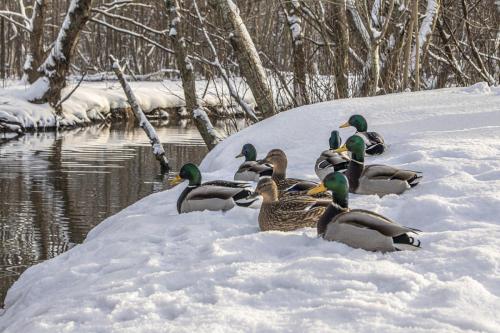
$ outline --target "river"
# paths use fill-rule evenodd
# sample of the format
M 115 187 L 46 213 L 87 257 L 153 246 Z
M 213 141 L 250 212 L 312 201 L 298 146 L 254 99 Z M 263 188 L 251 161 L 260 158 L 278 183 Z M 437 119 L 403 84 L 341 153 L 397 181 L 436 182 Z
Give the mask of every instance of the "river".
M 56 256 L 83 241 L 89 231 L 103 220 L 149 194 L 169 188 L 165 178 L 161 176 L 158 162 L 154 158 L 147 138 L 142 129 L 126 123 L 112 123 L 56 132 L 32 133 L 10 141 L 0 135 L 0 306 L 3 302 L 7 291 L 25 269 L 33 265 Z M 196 128 L 184 121 L 175 124 L 157 122 L 155 126 L 167 153 L 173 171 L 177 171 L 186 162 L 199 163 L 208 152 Z M 233 124 L 221 123 L 218 127 L 226 134 L 235 130 Z

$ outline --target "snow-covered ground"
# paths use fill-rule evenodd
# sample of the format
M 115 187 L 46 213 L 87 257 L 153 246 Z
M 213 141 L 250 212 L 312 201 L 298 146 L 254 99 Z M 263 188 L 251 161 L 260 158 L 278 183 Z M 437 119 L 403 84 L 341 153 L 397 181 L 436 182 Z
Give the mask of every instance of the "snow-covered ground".
M 245 142 L 253 142 L 262 156 L 270 148 L 283 148 L 289 155 L 289 176 L 314 179 L 314 162 L 318 154 L 327 147 L 329 132 L 355 113 L 365 114 L 369 122 L 369 128 L 383 133 L 390 149 L 382 156 L 368 159 L 368 163 L 382 163 L 423 171 L 424 178 L 420 185 L 401 196 L 391 195 L 384 197 L 351 195 L 351 207 L 371 209 L 409 226 L 421 229 L 422 250 L 417 252 L 373 253 L 318 239 L 313 228 L 292 232 L 258 232 L 257 211 L 238 207 L 225 213 L 201 212 L 177 215 L 175 201 L 185 185 L 146 198 L 108 219 L 92 230 L 84 243 L 53 259 L 28 269 L 9 291 L 4 312 L 0 319 L 0 331 L 7 333 L 30 332 L 410 332 L 499 332 L 500 286 L 500 89 L 478 84 L 472 87 L 400 94 L 323 103 L 289 111 L 245 129 L 225 140 L 208 154 L 201 166 L 206 180 L 219 178 L 230 179 L 241 160 L 233 159 Z M 354 131 L 346 128 L 340 132 L 344 139 Z
M 114 109 L 125 108 L 129 106 L 120 84 L 116 81 L 108 81 L 104 82 L 85 82 L 62 104 L 63 110 L 62 118 L 59 122 L 61 126 L 72 126 L 91 123 L 91 121 L 102 120 Z M 55 118 L 53 110 L 46 104 L 38 105 L 28 102 L 34 92 L 26 85 L 14 84 L 5 88 L 0 88 L 0 121 L 8 123 L 10 130 L 15 131 L 21 126 L 15 124 L 20 124 L 25 128 L 33 128 L 55 127 Z M 181 81 L 174 81 L 169 80 L 160 82 L 130 82 L 131 87 L 138 99 L 140 105 L 145 113 L 149 113 L 157 109 L 180 108 L 185 106 Z M 207 88 L 207 81 L 199 80 L 197 84 L 198 95 L 203 97 L 203 104 L 210 107 L 233 105 L 236 103 L 228 99 L 227 87 L 219 80 L 210 82 Z M 235 83 L 241 94 L 249 104 L 254 105 L 253 97 L 239 78 Z M 63 92 L 63 97 L 73 90 L 75 84 L 70 84 Z

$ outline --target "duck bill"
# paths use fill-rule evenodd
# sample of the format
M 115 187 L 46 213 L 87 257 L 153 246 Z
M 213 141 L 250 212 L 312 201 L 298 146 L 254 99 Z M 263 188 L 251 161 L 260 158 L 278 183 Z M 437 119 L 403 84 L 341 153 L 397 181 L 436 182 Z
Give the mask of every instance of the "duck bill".
M 184 180 L 179 176 L 181 175 L 176 175 L 175 178 L 170 181 L 170 185 L 173 186 L 178 184 L 182 182 Z
M 350 127 L 350 126 L 349 122 L 347 122 L 338 127 L 341 128 L 345 128 Z
M 236 154 L 235 158 L 240 158 L 244 156 L 243 153 L 241 153 L 237 155 Z
M 312 195 L 325 192 L 327 191 L 327 188 L 323 185 L 325 184 L 321 183 L 319 185 L 311 189 L 307 192 L 307 195 Z
M 345 144 L 343 145 L 342 146 L 338 148 L 333 150 L 334 152 L 339 153 L 345 152 L 348 151 L 348 150 Z

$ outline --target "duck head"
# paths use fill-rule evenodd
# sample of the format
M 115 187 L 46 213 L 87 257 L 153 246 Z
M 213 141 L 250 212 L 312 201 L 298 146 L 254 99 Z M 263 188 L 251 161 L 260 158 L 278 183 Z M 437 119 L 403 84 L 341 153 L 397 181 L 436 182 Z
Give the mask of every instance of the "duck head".
M 273 165 L 273 177 L 279 177 L 286 178 L 287 160 L 286 154 L 280 149 L 274 149 L 270 151 L 269 151 L 267 155 L 264 160 L 265 163 L 269 163 Z
M 263 197 L 263 202 L 265 203 L 274 202 L 278 200 L 278 189 L 276 183 L 270 178 L 264 178 L 260 180 L 259 181 L 255 190 L 254 193 Z
M 347 151 L 350 151 L 352 155 L 352 160 L 359 162 L 364 162 L 365 150 L 365 143 L 363 139 L 359 136 L 358 135 L 354 135 L 350 137 L 349 137 L 344 145 L 339 148 L 334 150 L 334 151 L 339 153 Z
M 189 181 L 189 185 L 187 186 L 199 186 L 201 183 L 201 174 L 198 168 L 195 164 L 190 163 L 186 163 L 188 164 L 183 165 L 179 172 L 176 176 L 170 183 L 172 185 L 176 185 L 184 181 L 184 180 L 188 180 Z
M 337 130 L 333 130 L 329 139 L 330 150 L 331 149 L 336 149 L 340 147 L 342 142 L 338 131 Z
M 340 126 L 340 128 L 343 128 L 351 126 L 355 127 L 358 132 L 366 132 L 367 130 L 367 123 L 366 119 L 363 116 L 355 114 L 357 115 L 352 115 L 347 122 Z
M 308 195 L 312 195 L 320 193 L 327 191 L 331 191 L 333 199 L 333 201 L 343 208 L 348 208 L 349 183 L 348 180 L 344 174 L 339 172 L 333 172 L 328 174 L 319 185 L 311 189 L 307 193 Z
M 236 158 L 245 157 L 245 161 L 256 161 L 257 153 L 255 148 L 252 144 L 248 143 L 242 147 L 241 153 L 236 156 Z

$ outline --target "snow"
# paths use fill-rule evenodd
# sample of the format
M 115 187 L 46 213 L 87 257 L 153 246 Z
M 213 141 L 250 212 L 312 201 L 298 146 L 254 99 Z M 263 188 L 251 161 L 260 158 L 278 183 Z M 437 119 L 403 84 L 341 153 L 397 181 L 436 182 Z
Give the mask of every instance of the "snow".
M 370 128 L 383 134 L 389 146 L 385 155 L 367 158 L 368 163 L 382 163 L 425 172 L 421 185 L 400 196 L 392 195 L 383 197 L 351 195 L 351 207 L 373 210 L 405 225 L 424 230 L 419 236 L 424 248 L 419 252 L 373 253 L 318 239 L 313 228 L 286 233 L 258 231 L 257 210 L 238 207 L 226 212 L 195 212 L 178 216 L 175 209 L 177 198 L 186 184 L 149 196 L 106 220 L 91 231 L 84 243 L 57 257 L 28 269 L 8 292 L 4 313 L 0 317 L 0 332 L 80 332 L 382 332 L 498 332 L 500 295 L 500 88 L 478 84 L 472 87 L 438 90 L 327 102 L 287 111 L 247 128 L 223 141 L 210 152 L 201 164 L 204 180 L 231 179 L 241 160 L 234 158 L 244 143 L 253 142 L 261 158 L 270 148 L 282 148 L 289 157 L 289 176 L 315 179 L 314 160 L 327 145 L 330 132 L 354 113 L 365 114 Z M 351 127 L 340 131 L 344 140 L 354 131 Z
M 120 84 L 116 81 L 110 82 L 84 82 L 67 101 L 62 104 L 63 112 L 60 126 L 71 126 L 85 124 L 105 118 L 113 109 L 124 108 L 129 106 Z M 53 127 L 55 123 L 55 117 L 52 109 L 46 104 L 33 104 L 27 101 L 41 96 L 45 90 L 48 83 L 46 78 L 40 78 L 31 87 L 20 84 L 10 86 L 0 90 L 0 115 L 8 116 L 13 121 L 25 128 L 41 129 L 45 127 Z M 138 100 L 140 106 L 146 114 L 158 109 L 180 108 L 185 106 L 184 98 L 181 81 L 164 81 L 162 82 L 130 82 L 131 87 Z M 216 80 L 217 87 L 211 82 L 208 88 L 207 93 L 203 99 L 203 105 L 217 107 L 222 106 L 226 107 L 237 104 L 226 97 L 220 98 L 228 91 L 222 80 Z M 242 86 L 240 93 L 248 104 L 255 105 L 253 97 L 250 92 L 244 91 Z M 198 97 L 203 95 L 207 82 L 200 79 L 197 83 Z M 63 97 L 73 89 L 74 85 L 67 86 L 62 93 Z

